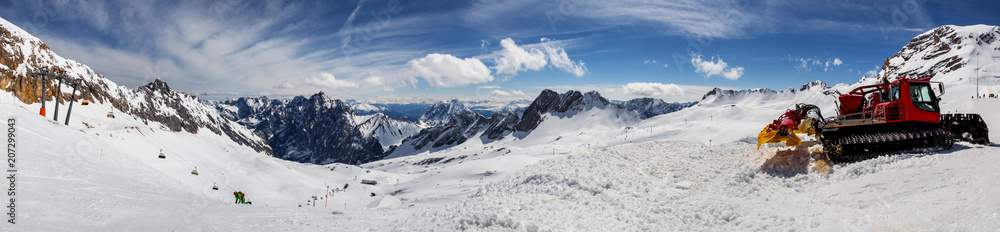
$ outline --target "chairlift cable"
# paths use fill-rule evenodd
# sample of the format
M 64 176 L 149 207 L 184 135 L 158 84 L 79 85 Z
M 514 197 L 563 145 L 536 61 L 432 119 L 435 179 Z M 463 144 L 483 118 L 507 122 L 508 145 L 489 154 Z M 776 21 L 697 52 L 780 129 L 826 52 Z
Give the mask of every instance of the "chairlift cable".
M 171 149 L 163 143 L 157 139 L 151 136 L 142 136 L 146 141 L 154 145 L 159 144 L 159 146 L 171 153 L 173 153 L 174 159 L 178 161 L 178 163 L 190 168 L 194 169 L 197 167 L 185 159 L 177 152 Z M 235 189 L 226 182 L 222 182 L 220 178 L 217 178 L 209 171 L 206 177 L 216 183 L 220 182 L 228 188 L 235 191 Z M 116 117 L 113 118 L 124 124 L 128 125 L 132 125 L 137 131 L 139 127 L 134 124 L 125 121 Z M 107 110 L 105 109 L 102 104 L 95 104 L 100 108 L 103 110 Z M 111 110 L 107 112 L 112 112 Z M 155 144 L 153 144 L 155 140 Z

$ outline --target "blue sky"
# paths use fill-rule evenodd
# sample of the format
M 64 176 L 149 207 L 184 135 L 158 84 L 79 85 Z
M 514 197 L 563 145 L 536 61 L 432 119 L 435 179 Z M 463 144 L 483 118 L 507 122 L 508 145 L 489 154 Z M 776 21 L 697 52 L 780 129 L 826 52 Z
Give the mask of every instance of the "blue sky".
M 133 88 L 161 77 L 177 90 L 212 99 L 242 96 L 284 97 L 324 92 L 335 97 L 360 99 L 409 97 L 487 99 L 531 99 L 543 89 L 597 91 L 610 98 L 623 100 L 647 96 L 673 101 L 697 100 L 712 87 L 785 89 L 818 79 L 832 83 L 852 83 L 881 66 L 885 58 L 898 52 L 912 37 L 941 25 L 1000 24 L 1000 1 L 948 1 L 928 0 L 872 1 L 721 0 L 715 1 L 610 1 L 568 0 L 546 1 L 516 0 L 423 1 L 415 0 L 311 1 L 260 1 L 238 0 L 198 1 L 54 1 L 0 0 L 0 16 L 45 41 L 58 54 L 84 63 L 115 82 Z

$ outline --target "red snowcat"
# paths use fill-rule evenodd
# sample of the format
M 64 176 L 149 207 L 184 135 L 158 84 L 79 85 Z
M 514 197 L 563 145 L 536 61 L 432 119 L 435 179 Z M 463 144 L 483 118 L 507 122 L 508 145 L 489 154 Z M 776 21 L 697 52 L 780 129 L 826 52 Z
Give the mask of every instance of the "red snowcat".
M 962 140 L 986 145 L 990 144 L 987 125 L 978 114 L 941 114 L 939 103 L 944 92 L 944 84 L 926 79 L 908 79 L 903 78 L 890 82 L 883 79 L 882 83 L 858 87 L 848 93 L 838 96 L 838 117 L 822 118 L 819 107 L 808 104 L 797 104 L 795 108 L 788 110 L 772 123 L 766 126 L 758 135 L 758 149 L 762 143 L 776 143 L 785 142 L 786 147 L 800 145 L 801 140 L 796 133 L 814 136 L 822 143 L 827 156 L 834 162 L 848 162 L 866 159 L 894 152 L 918 149 L 950 149 L 955 140 Z

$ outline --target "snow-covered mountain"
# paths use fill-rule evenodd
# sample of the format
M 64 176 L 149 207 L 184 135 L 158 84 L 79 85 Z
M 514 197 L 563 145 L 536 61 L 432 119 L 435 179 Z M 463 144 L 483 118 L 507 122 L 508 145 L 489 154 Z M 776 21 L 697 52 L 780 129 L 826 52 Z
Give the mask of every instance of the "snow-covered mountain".
M 641 116 L 636 112 L 610 102 L 595 91 L 584 93 L 577 91 L 567 91 L 563 95 L 551 90 L 544 90 L 526 109 L 515 128 L 517 131 L 526 132 L 533 130 L 550 115 L 562 118 L 565 117 L 572 117 L 582 112 L 594 109 L 606 110 L 615 112 L 617 117 L 612 120 L 618 120 L 632 122 L 641 120 Z
M 945 91 L 942 97 L 942 109 L 946 111 L 953 111 L 969 99 L 977 94 L 984 95 L 1000 93 L 1000 42 L 996 42 L 1000 36 L 1000 27 L 987 25 L 959 26 L 945 25 L 921 34 L 915 37 L 896 54 L 887 57 L 878 76 L 886 76 L 890 80 L 904 77 L 909 78 L 929 78 L 933 81 L 939 81 L 945 84 Z M 858 84 L 873 84 L 878 82 L 880 78 L 862 78 Z
M 249 128 L 263 137 L 274 150 L 276 157 L 292 161 L 319 164 L 338 163 L 357 164 L 382 159 L 391 147 L 399 144 L 403 139 L 419 132 L 421 127 L 411 122 L 394 119 L 380 113 L 362 116 L 356 113 L 353 108 L 342 101 L 329 98 L 325 93 L 321 92 L 308 98 L 301 96 L 284 100 L 270 100 L 265 97 L 255 98 L 246 97 L 220 102 L 216 108 L 229 118 Z
M 403 141 L 402 145 L 393 150 L 389 157 L 396 157 L 407 156 L 429 150 L 433 151 L 464 143 L 470 139 L 477 138 L 484 144 L 505 138 L 516 133 L 518 138 L 523 138 L 531 133 L 541 124 L 550 118 L 558 119 L 575 117 L 582 122 L 588 119 L 595 120 L 594 125 L 572 125 L 576 128 L 560 128 L 556 131 L 544 133 L 570 133 L 579 129 L 598 126 L 606 123 L 617 124 L 633 124 L 641 120 L 641 116 L 636 112 L 611 103 L 595 91 L 584 93 L 577 91 L 567 91 L 563 95 L 551 90 L 544 90 L 524 111 L 520 117 L 512 113 L 500 114 L 493 114 L 489 119 L 473 112 L 464 112 L 451 116 L 449 121 L 438 126 L 425 129 L 418 134 Z M 581 115 L 587 113 L 591 115 Z
M 492 100 L 470 100 L 463 103 L 471 109 L 471 110 L 488 118 L 494 114 L 500 114 L 513 113 L 517 115 L 521 115 L 526 107 L 531 103 L 531 100 L 518 100 L 514 101 Z
M 364 103 L 355 103 L 351 105 L 352 109 L 357 113 L 361 115 L 369 115 L 379 113 L 384 113 L 388 111 L 389 111 L 389 109 L 384 107 L 375 106 L 370 104 Z
M 448 101 L 442 101 L 434 104 L 420 117 L 419 121 L 422 123 L 434 126 L 442 125 L 449 122 L 453 116 L 469 113 L 474 113 L 470 109 L 463 104 L 461 100 L 457 99 L 455 99 Z
M 147 124 L 154 122 L 159 123 L 164 129 L 176 132 L 182 131 L 197 133 L 205 130 L 228 137 L 238 144 L 250 147 L 259 152 L 271 154 L 271 149 L 262 139 L 243 127 L 222 117 L 213 107 L 192 95 L 174 91 L 162 80 L 157 78 L 152 82 L 135 90 L 120 86 L 82 64 L 62 57 L 51 51 L 45 43 L 5 20 L 0 18 L 0 84 L 4 91 L 10 92 L 24 104 L 32 104 L 40 101 L 42 78 L 29 74 L 45 68 L 52 72 L 61 72 L 66 77 L 81 80 L 83 86 L 76 93 L 76 101 L 88 100 L 95 103 L 92 107 L 104 107 L 113 114 L 127 114 L 135 117 Z M 71 104 L 72 87 L 67 83 L 62 83 L 61 89 L 62 93 L 61 98 L 56 99 L 58 82 L 46 78 L 45 84 L 46 88 L 45 101 L 53 101 L 62 104 Z
M 383 150 L 387 152 L 393 147 L 398 145 L 406 138 L 414 135 L 420 132 L 423 128 L 417 124 L 407 121 L 394 119 L 384 114 L 379 113 L 368 116 L 362 116 L 361 122 L 357 127 L 362 133 L 362 137 L 368 137 L 377 139 L 382 146 Z
M 661 99 L 651 98 L 638 98 L 630 100 L 621 103 L 622 106 L 626 108 L 640 113 L 645 118 L 649 118 L 678 111 L 685 108 L 695 105 L 698 102 L 686 102 L 682 103 L 678 102 L 672 103 L 667 103 Z
M 902 77 L 913 78 L 932 78 L 937 81 L 958 81 L 959 76 L 951 75 L 945 75 L 966 67 L 976 69 L 993 65 L 1000 54 L 1000 43 L 995 43 L 1000 35 L 1000 27 L 983 25 L 965 26 L 946 25 L 935 28 L 914 38 L 896 54 L 887 58 L 883 65 L 881 75 L 887 75 L 891 80 Z

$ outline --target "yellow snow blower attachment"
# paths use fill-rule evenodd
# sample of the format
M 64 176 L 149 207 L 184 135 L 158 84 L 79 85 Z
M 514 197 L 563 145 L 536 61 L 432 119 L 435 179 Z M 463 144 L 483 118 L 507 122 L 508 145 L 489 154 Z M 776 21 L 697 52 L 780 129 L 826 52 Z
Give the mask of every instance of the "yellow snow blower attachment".
M 819 108 L 811 105 L 802 105 L 793 110 L 787 110 L 784 114 L 761 130 L 758 135 L 757 148 L 759 151 L 760 146 L 765 143 L 779 143 L 784 142 L 786 146 L 797 146 L 801 143 L 801 139 L 795 134 L 807 134 L 807 136 L 817 135 L 815 127 L 815 119 L 806 115 L 807 112 L 814 108 Z

